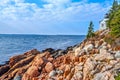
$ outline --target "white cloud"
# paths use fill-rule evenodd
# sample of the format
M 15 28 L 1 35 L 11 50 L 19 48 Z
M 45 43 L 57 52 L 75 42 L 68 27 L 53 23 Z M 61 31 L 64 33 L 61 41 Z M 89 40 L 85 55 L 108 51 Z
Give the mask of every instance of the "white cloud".
M 67 4 L 71 2 L 71 0 L 43 0 L 43 1 L 48 3 L 48 4 L 61 5 Z
M 43 1 L 47 3 L 48 4 L 43 4 L 43 7 L 38 7 L 38 5 L 34 3 L 28 3 L 23 0 L 0 0 L 0 17 L 1 21 L 15 28 L 17 27 L 19 30 L 23 31 L 22 28 L 23 26 L 25 30 L 26 29 L 29 29 L 34 26 L 34 27 L 39 28 L 42 26 L 43 27 L 49 26 L 53 26 L 60 23 L 68 23 L 68 24 L 72 22 L 81 22 L 89 20 L 91 16 L 91 20 L 98 18 L 100 17 L 96 17 L 100 15 L 100 14 L 104 14 L 108 9 L 110 6 L 111 5 L 107 2 L 101 3 L 103 4 L 97 3 L 88 3 L 87 0 L 83 0 L 79 2 L 73 2 L 70 0 L 41 0 Z M 102 6 L 105 4 L 107 4 L 106 6 Z

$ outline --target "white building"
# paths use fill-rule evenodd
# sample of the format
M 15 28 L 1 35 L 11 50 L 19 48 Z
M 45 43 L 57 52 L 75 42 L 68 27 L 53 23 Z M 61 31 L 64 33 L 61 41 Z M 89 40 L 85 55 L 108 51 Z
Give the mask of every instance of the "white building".
M 107 28 L 107 23 L 105 22 L 109 19 L 106 18 L 104 19 L 100 22 L 100 30 L 103 30 Z

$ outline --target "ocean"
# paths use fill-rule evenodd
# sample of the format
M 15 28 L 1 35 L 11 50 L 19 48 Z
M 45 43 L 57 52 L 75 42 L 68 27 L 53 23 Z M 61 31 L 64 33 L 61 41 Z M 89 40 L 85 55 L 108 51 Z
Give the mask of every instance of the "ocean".
M 7 61 L 8 61 L 10 57 L 16 55 L 21 54 L 32 49 L 36 49 L 40 51 L 46 49 L 46 48 L 61 49 L 65 49 L 70 46 L 73 46 L 79 43 L 85 39 L 85 36 L 83 35 L 28 35 L 12 34 L 0 34 L 0 64 L 4 64 L 6 60 Z

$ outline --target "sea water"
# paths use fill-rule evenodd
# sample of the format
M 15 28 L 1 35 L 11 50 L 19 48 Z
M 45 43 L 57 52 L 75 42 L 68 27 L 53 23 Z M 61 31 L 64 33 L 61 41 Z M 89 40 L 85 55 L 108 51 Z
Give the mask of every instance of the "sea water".
M 86 38 L 85 37 L 84 35 L 28 35 L 12 34 L 0 34 L 0 64 L 4 64 L 4 62 L 9 60 L 10 57 L 16 55 L 21 54 L 32 49 L 36 49 L 40 51 L 46 49 L 46 48 L 61 49 L 65 49 L 70 46 L 73 46 L 79 43 Z

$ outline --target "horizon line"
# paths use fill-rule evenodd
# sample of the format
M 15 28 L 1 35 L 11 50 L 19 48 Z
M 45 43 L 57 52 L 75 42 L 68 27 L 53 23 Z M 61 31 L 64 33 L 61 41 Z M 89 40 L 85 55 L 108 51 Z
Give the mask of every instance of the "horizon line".
M 48 35 L 53 36 L 51 35 L 56 36 L 64 36 L 64 35 L 68 36 L 66 35 L 71 36 L 75 36 L 73 35 L 78 36 L 85 36 L 85 34 L 35 34 L 27 33 L 29 34 L 25 33 L 27 34 L 15 33 L 0 33 L 0 35 Z

